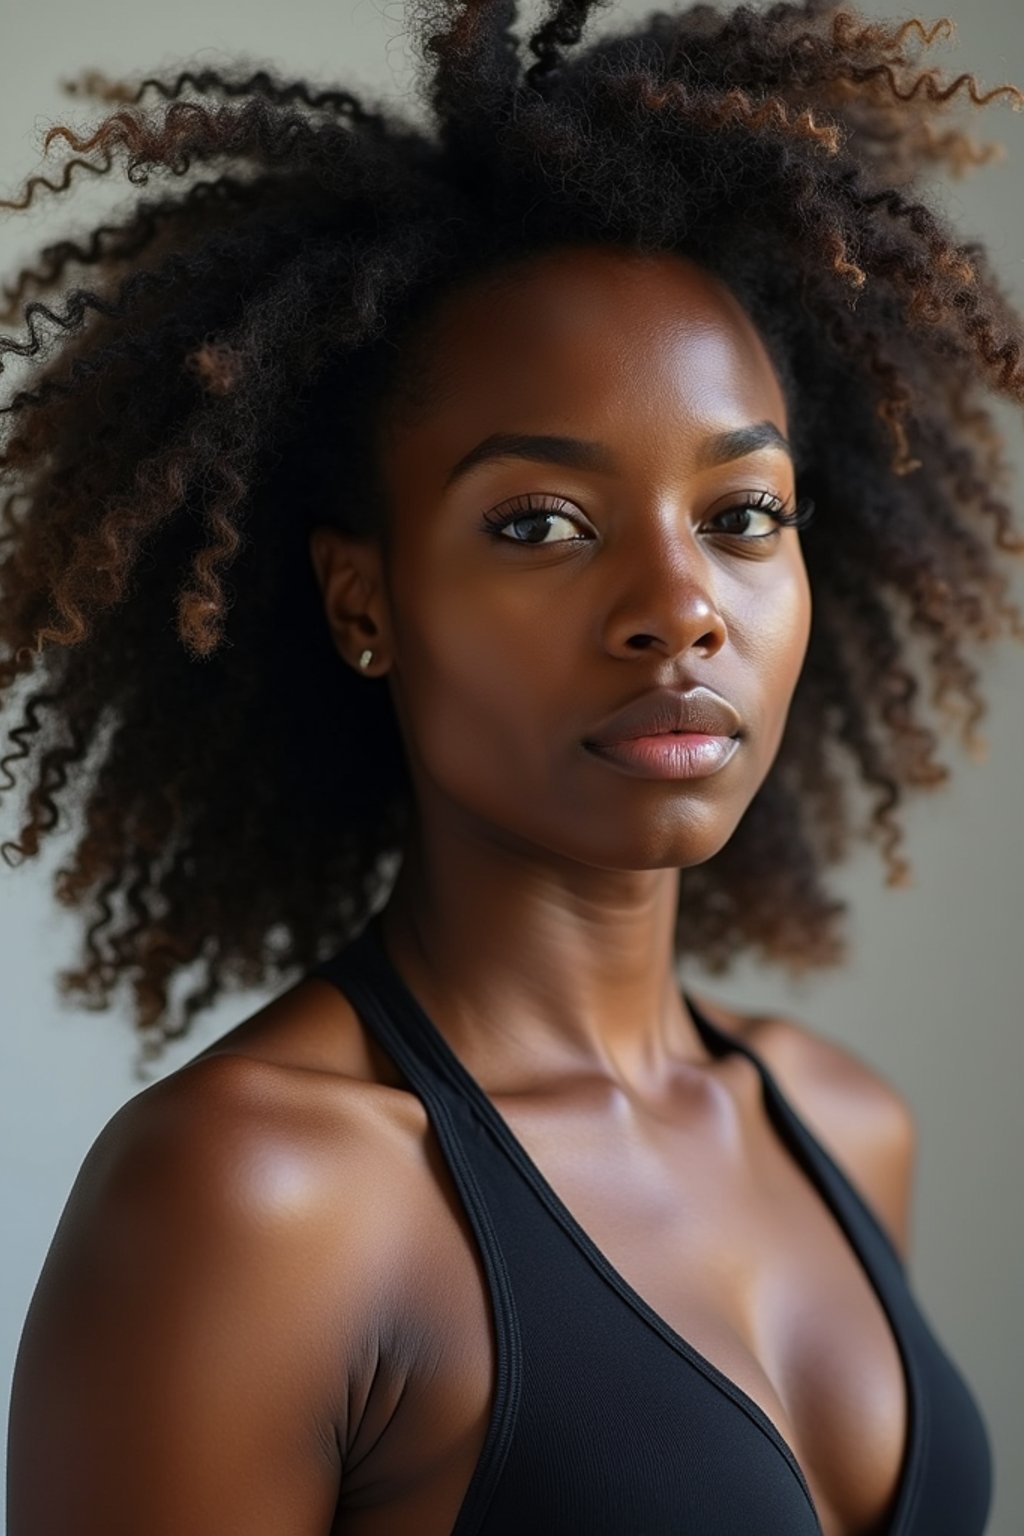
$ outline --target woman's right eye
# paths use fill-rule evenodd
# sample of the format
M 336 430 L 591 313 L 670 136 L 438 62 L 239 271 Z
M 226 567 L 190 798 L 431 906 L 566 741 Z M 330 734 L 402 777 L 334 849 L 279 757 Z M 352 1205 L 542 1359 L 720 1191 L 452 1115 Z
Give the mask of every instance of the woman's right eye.
M 587 537 L 580 531 L 568 537 L 549 539 L 545 537 L 553 524 L 561 523 L 578 530 L 583 526 L 574 518 L 569 516 L 558 508 L 540 505 L 528 496 L 484 516 L 484 524 L 488 532 L 508 542 L 537 546 L 565 542 L 577 542 Z M 522 528 L 538 533 L 537 537 L 519 535 Z M 503 532 L 509 528 L 514 529 L 512 533 Z

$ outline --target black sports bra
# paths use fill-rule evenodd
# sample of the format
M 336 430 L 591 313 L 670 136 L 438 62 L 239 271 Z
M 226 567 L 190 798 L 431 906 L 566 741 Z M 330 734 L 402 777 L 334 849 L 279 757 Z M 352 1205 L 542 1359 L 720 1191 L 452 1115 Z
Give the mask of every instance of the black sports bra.
M 823 1536 L 808 1482 L 791 1448 L 758 1404 L 667 1324 L 609 1263 L 569 1212 L 404 983 L 384 949 L 378 914 L 354 941 L 310 971 L 336 984 L 425 1105 L 478 1243 L 490 1293 L 497 1350 L 497 1383 L 485 1441 L 451 1536 Z M 905 1368 L 909 1407 L 908 1442 L 888 1536 L 982 1536 L 990 1506 L 993 1468 L 986 1426 L 970 1390 L 921 1313 L 897 1249 L 855 1188 L 791 1107 L 767 1067 L 748 1046 L 713 1023 L 682 993 L 708 1047 L 717 1056 L 738 1049 L 758 1067 L 771 1120 L 834 1214 L 884 1306 Z

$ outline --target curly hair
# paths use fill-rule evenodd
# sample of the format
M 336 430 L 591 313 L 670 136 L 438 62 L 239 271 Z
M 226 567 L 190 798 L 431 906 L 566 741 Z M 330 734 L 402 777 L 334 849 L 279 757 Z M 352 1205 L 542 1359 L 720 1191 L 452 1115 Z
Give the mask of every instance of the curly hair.
M 745 945 L 794 973 L 843 961 L 845 907 L 822 878 L 858 834 L 880 842 L 890 886 L 909 884 L 897 808 L 906 793 L 950 778 L 919 708 L 922 689 L 975 756 L 985 747 L 973 730 L 986 708 L 967 646 L 1024 630 L 997 556 L 1024 553 L 1005 495 L 1009 474 L 986 391 L 1023 402 L 1022 324 L 978 243 L 961 243 L 917 183 L 934 166 L 958 176 L 1001 153 L 944 120 L 963 87 L 975 106 L 1024 93 L 1009 84 L 982 93 L 970 73 L 948 80 L 916 57 L 953 25 L 872 20 L 824 0 L 662 12 L 581 45 L 596 0 L 554 0 L 523 51 L 513 0 L 419 0 L 411 8 L 422 124 L 340 89 L 316 89 L 247 63 L 124 84 L 92 72 L 66 87 L 106 104 L 90 133 L 55 124 L 44 138 L 68 154 L 60 181 L 31 177 L 11 211 L 70 188 L 87 171 L 178 182 L 159 195 L 133 194 L 120 220 L 47 246 L 6 285 L 0 355 L 28 373 L 3 407 L 0 703 L 34 684 L 0 765 L 10 792 L 14 765 L 36 759 L 17 838 L 2 844 L 6 861 L 34 857 L 74 784 L 81 812 L 73 855 L 54 877 L 56 899 L 85 913 L 79 966 L 59 972 L 60 994 L 100 1010 L 127 978 L 142 1057 L 158 1056 L 228 984 L 259 985 L 302 971 L 351 938 L 381 900 L 414 812 L 409 775 L 385 680 L 359 678 L 338 659 L 322 609 L 307 541 L 317 523 L 387 542 L 392 521 L 378 475 L 378 431 L 389 411 L 422 411 L 440 388 L 431 319 L 442 293 L 558 244 L 588 242 L 685 253 L 728 281 L 760 328 L 786 392 L 800 488 L 817 509 L 801 543 L 814 601 L 809 646 L 776 760 L 730 841 L 711 860 L 682 871 L 676 944 L 720 973 Z M 199 972 L 175 1013 L 168 991 L 188 966 Z M 855 819 L 855 777 L 874 795 L 870 816 Z

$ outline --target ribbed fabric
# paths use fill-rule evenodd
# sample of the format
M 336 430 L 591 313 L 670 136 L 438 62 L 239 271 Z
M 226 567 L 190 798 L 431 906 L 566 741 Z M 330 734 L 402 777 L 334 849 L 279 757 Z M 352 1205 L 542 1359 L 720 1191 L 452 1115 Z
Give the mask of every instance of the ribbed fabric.
M 595 1247 L 404 983 L 384 949 L 377 915 L 353 942 L 309 972 L 334 982 L 425 1106 L 477 1239 L 490 1293 L 497 1341 L 497 1384 L 487 1436 L 451 1536 L 823 1536 L 806 1477 L 790 1447 L 758 1404 L 659 1317 Z M 887 1313 L 906 1373 L 910 1420 L 899 1493 L 886 1536 L 982 1536 L 991 1502 L 992 1466 L 989 1439 L 979 1406 L 916 1302 L 901 1257 L 868 1206 L 788 1102 L 768 1068 L 746 1044 L 711 1022 L 682 994 L 712 1054 L 744 1053 L 761 1073 L 766 1108 L 780 1134 L 840 1223 Z

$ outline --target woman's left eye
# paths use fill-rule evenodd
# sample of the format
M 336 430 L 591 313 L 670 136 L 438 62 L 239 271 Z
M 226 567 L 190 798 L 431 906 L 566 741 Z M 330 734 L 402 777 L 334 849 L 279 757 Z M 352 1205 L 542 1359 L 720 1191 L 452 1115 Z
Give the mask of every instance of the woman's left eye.
M 746 538 L 746 528 L 722 530 L 728 535 L 736 535 L 746 542 L 757 540 L 774 538 L 781 532 L 780 517 L 784 505 L 778 498 L 768 494 L 762 494 L 717 513 L 710 519 L 711 523 L 718 523 L 722 518 L 739 517 L 747 519 L 761 515 L 776 525 L 766 532 Z

